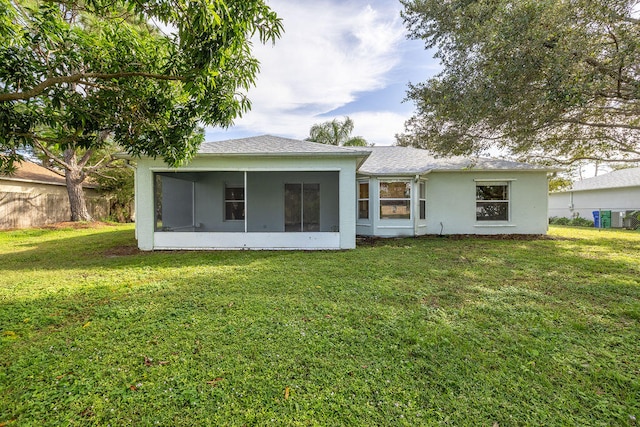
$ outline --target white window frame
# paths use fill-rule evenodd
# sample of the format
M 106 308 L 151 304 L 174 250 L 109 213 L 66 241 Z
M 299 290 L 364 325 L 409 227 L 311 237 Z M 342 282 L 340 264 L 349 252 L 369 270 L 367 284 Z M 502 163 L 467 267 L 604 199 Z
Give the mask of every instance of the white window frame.
M 427 184 L 426 180 L 418 180 L 418 220 L 427 220 L 427 208 L 426 204 L 427 194 Z M 422 207 L 424 203 L 424 218 L 421 214 L 422 212 Z
M 389 178 L 387 179 L 379 180 L 378 185 L 378 218 L 383 221 L 392 220 L 390 221 L 397 220 L 405 221 L 413 219 L 412 207 L 412 190 L 411 179 Z M 408 202 L 408 208 L 409 218 L 389 218 L 383 217 L 382 213 L 383 201 L 401 201 Z M 381 194 L 381 186 L 385 183 L 395 183 L 400 182 L 408 185 L 409 193 L 408 197 L 404 198 L 383 198 Z
M 487 224 L 501 222 L 511 222 L 511 180 L 475 180 L 475 203 L 476 209 L 475 208 L 476 222 L 480 224 Z M 506 219 L 479 219 L 477 211 L 478 203 L 506 204 Z M 481 187 L 494 186 L 501 186 L 506 187 L 506 199 L 500 200 L 484 200 L 478 199 L 477 192 L 477 188 L 483 186 Z
M 371 184 L 369 180 L 357 180 L 358 185 L 357 192 L 358 190 L 357 207 L 357 214 L 358 220 L 371 221 Z M 360 217 L 360 203 L 365 201 L 367 202 L 367 217 Z M 361 198 L 360 187 L 362 184 L 366 184 L 368 189 L 368 195 L 366 198 L 362 197 Z
M 236 183 L 228 183 L 224 182 L 223 199 L 224 200 L 223 207 L 223 220 L 226 222 L 234 222 L 245 221 L 246 217 L 246 188 L 244 184 Z M 227 203 L 239 203 L 240 201 L 243 205 L 243 218 L 239 219 L 227 218 Z M 226 189 L 243 189 L 243 199 L 226 199 Z

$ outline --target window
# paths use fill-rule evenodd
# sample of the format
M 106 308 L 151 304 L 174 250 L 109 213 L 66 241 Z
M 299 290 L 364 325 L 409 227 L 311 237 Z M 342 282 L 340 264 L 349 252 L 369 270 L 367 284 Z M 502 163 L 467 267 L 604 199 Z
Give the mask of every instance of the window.
M 316 232 L 320 231 L 320 184 L 301 184 L 285 184 L 285 232 Z
M 369 183 L 365 181 L 360 181 L 358 188 L 358 219 L 369 219 Z
M 380 219 L 411 219 L 411 182 L 407 181 L 386 181 L 380 183 Z
M 225 221 L 241 220 L 245 220 L 245 196 L 244 187 L 241 185 L 226 185 L 225 188 L 224 202 L 225 210 Z
M 509 187 L 508 183 L 501 182 L 491 183 L 476 183 L 476 221 L 509 221 Z
M 426 219 L 426 182 L 422 181 L 420 181 L 419 186 L 419 219 Z

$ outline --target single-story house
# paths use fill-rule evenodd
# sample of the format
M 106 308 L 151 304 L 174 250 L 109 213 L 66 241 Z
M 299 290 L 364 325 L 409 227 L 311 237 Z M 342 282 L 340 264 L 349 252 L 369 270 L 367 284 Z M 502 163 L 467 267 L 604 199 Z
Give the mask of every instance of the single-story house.
M 136 163 L 136 235 L 140 249 L 347 249 L 356 247 L 356 235 L 373 236 L 413 236 L 427 234 L 544 234 L 547 229 L 547 169 L 525 164 L 501 160 L 452 158 L 436 159 L 423 150 L 403 147 L 340 147 L 271 136 L 257 137 L 204 143 L 195 158 L 186 166 L 171 169 L 161 159 L 141 158 Z
M 593 212 L 611 211 L 611 227 L 622 227 L 627 213 L 640 210 L 640 168 L 629 168 L 616 171 L 575 182 L 570 189 L 549 193 L 549 217 L 559 217 L 574 218 L 578 216 L 588 219 L 593 219 Z
M 35 227 L 70 220 L 71 214 L 66 187 L 65 178 L 41 166 L 29 161 L 23 161 L 17 165 L 15 173 L 8 175 L 0 175 L 0 229 L 21 228 Z M 108 210 L 108 202 L 98 193 L 96 185 L 88 183 L 83 185 L 89 211 L 96 218 L 106 217 Z

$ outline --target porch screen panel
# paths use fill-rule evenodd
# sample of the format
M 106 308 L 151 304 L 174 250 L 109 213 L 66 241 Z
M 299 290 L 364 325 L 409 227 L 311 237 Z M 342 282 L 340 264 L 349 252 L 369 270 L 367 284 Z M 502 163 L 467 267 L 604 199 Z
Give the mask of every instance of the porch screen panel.
M 162 203 L 162 176 L 158 174 L 154 174 L 154 214 L 155 230 L 158 231 L 162 230 L 163 226 Z
M 284 195 L 285 203 L 285 232 L 294 232 L 302 230 L 302 200 L 301 196 L 302 188 L 302 184 L 285 184 L 285 191 Z
M 303 184 L 303 202 L 302 206 L 303 210 L 302 219 L 303 217 L 303 231 L 316 232 L 320 231 L 320 184 Z
M 194 220 L 194 180 L 192 175 L 185 173 L 156 173 L 154 177 L 154 205 L 155 227 L 156 231 L 193 231 L 195 227 Z

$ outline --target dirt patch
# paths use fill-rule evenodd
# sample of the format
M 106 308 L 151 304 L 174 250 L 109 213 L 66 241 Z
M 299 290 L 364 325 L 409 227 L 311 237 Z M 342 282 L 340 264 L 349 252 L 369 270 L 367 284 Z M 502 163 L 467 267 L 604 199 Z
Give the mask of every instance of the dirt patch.
M 558 237 L 553 236 L 538 234 L 506 234 L 484 235 L 458 234 L 454 235 L 437 236 L 439 237 L 448 238 L 453 240 L 472 239 L 495 240 L 522 240 L 526 241 L 543 240 L 558 240 Z
M 99 221 L 85 222 L 86 221 L 80 222 L 66 221 L 68 222 L 61 222 L 42 226 L 41 228 L 46 229 L 56 230 L 65 229 L 87 229 L 111 227 L 117 224 Z
M 142 252 L 135 246 L 120 246 L 116 247 L 110 248 L 103 253 L 105 257 L 112 257 L 127 256 L 140 254 Z
M 373 246 L 379 241 L 384 240 L 384 239 L 380 237 L 370 236 L 360 236 L 356 237 L 356 245 L 359 246 Z
M 566 238 L 540 234 L 503 234 L 487 235 L 465 234 L 453 234 L 451 235 L 425 235 L 414 237 L 416 239 L 428 239 L 471 240 L 502 240 L 525 241 L 550 240 L 566 240 Z M 387 238 L 371 236 L 357 236 L 357 246 L 375 246 L 377 243 L 392 240 L 409 239 L 412 237 L 391 237 Z

